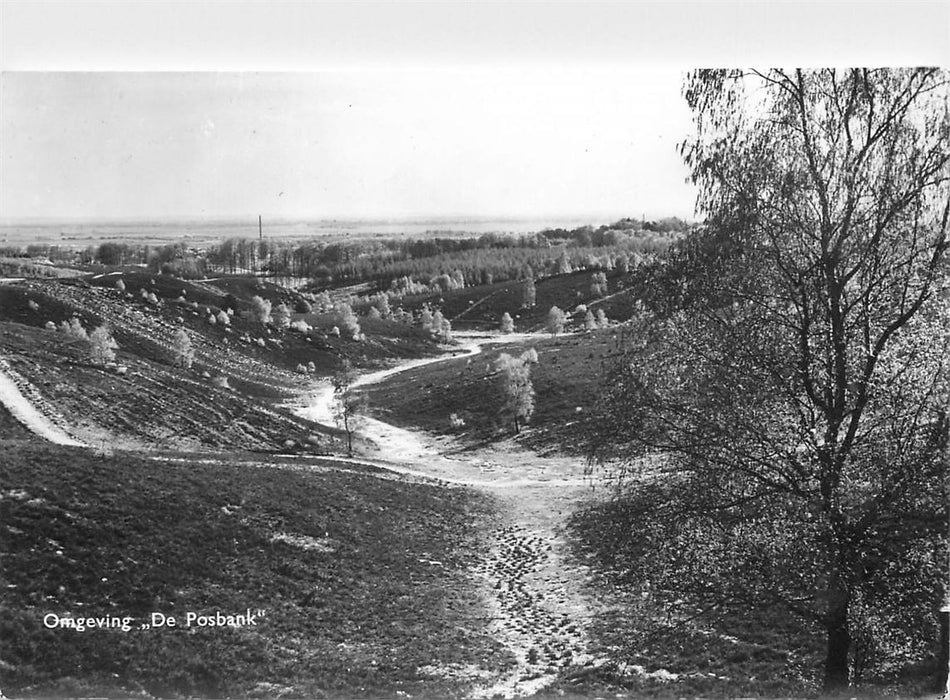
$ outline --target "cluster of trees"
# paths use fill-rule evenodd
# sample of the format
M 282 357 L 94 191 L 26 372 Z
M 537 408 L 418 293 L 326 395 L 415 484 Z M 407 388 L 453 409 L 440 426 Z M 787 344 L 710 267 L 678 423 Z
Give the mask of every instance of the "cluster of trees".
M 688 231 L 692 225 L 676 217 L 669 217 L 654 221 L 637 220 L 626 218 L 613 223 L 595 228 L 589 225 L 570 230 L 559 228 L 542 230 L 538 235 L 549 241 L 570 241 L 581 247 L 598 246 L 614 246 L 620 244 L 626 235 L 634 233 L 642 237 L 648 237 L 647 234 L 654 233 L 663 234 L 668 238 L 674 239 Z
M 342 243 L 273 241 L 245 239 L 230 239 L 209 249 L 201 262 L 203 272 L 227 272 L 260 271 L 280 277 L 312 280 L 315 285 L 337 285 L 371 281 L 384 288 L 425 285 L 410 292 L 435 291 L 525 278 L 527 267 L 543 276 L 579 269 L 611 269 L 650 258 L 667 249 L 672 239 L 650 232 L 603 228 L 591 241 L 589 234 L 577 238 L 588 242 L 582 245 L 572 238 L 566 241 L 538 234 L 518 236 L 486 234 L 477 238 L 421 239 L 404 238 Z M 176 260 L 188 260 L 186 255 L 177 255 Z
M 929 69 L 857 70 L 698 71 L 687 80 L 686 97 L 695 114 L 696 136 L 683 147 L 708 223 L 654 270 L 655 297 L 624 344 L 591 426 L 591 457 L 613 475 L 630 479 L 642 526 L 628 536 L 642 548 L 633 565 L 656 591 L 703 600 L 710 606 L 771 606 L 818 624 L 825 632 L 824 685 L 830 689 L 849 685 L 859 671 L 933 659 L 937 609 L 947 594 L 947 507 L 950 316 L 947 224 L 950 217 L 950 124 L 945 73 Z M 664 475 L 651 481 L 639 470 L 646 465 Z
M 58 331 L 70 337 L 89 342 L 89 358 L 94 364 L 103 365 L 114 362 L 116 358 L 115 351 L 119 347 L 114 339 L 110 330 L 106 325 L 97 326 L 93 331 L 88 332 L 77 317 L 74 316 L 67 321 L 63 321 L 58 325 L 50 321 L 46 323 L 46 329 Z

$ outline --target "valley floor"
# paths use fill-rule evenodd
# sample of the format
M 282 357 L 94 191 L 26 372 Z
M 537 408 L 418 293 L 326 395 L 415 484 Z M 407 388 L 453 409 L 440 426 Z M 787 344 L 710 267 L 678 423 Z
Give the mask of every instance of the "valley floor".
M 469 565 L 485 601 L 492 637 L 506 647 L 517 661 L 514 668 L 498 677 L 475 665 L 462 669 L 443 669 L 448 674 L 467 676 L 476 683 L 475 697 L 527 697 L 571 674 L 599 667 L 609 662 L 592 654 L 588 628 L 599 608 L 591 593 L 593 572 L 573 555 L 567 532 L 568 517 L 583 504 L 601 496 L 587 476 L 582 458 L 537 455 L 509 440 L 475 448 L 460 445 L 454 439 L 392 425 L 373 417 L 365 417 L 361 423 L 358 459 L 401 473 L 473 488 L 492 498 L 497 512 L 483 530 L 483 554 Z M 353 386 L 360 389 L 388 380 L 399 372 L 464 355 L 479 354 L 483 345 L 537 340 L 542 334 L 463 335 L 464 344 L 452 355 L 411 362 L 360 377 Z M 325 385 L 296 410 L 302 416 L 325 422 L 332 420 L 332 389 Z

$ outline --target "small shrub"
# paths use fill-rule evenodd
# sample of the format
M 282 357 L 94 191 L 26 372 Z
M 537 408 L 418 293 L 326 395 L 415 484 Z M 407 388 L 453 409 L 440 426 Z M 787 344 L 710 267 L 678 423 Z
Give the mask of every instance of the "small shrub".
M 348 335 L 355 340 L 360 340 L 361 330 L 356 315 L 353 313 L 352 308 L 348 303 L 342 303 L 337 305 L 335 311 L 339 326 L 346 329 Z
M 74 317 L 67 321 L 63 321 L 58 328 L 67 335 L 71 337 L 78 338 L 84 340 L 88 340 L 88 335 L 78 318 Z
M 535 306 L 536 302 L 536 287 L 533 278 L 529 277 L 525 281 L 523 290 L 522 303 L 523 308 L 531 308 Z
M 603 297 L 608 293 L 608 285 L 606 275 L 604 272 L 596 272 L 592 275 L 591 288 L 591 295 Z
M 546 325 L 547 330 L 553 335 L 563 332 L 566 320 L 565 312 L 556 306 L 552 306 L 547 314 Z
M 588 310 L 585 315 L 584 320 L 584 329 L 588 331 L 597 329 L 598 325 L 592 312 Z
M 228 377 L 224 375 L 219 375 L 212 378 L 211 382 L 214 386 L 225 389 L 230 389 Z
M 284 330 L 288 328 L 290 324 L 291 314 L 290 310 L 284 303 L 280 303 L 274 308 L 272 316 L 273 322 L 276 327 L 281 330 Z
M 90 357 L 94 363 L 104 365 L 115 360 L 115 351 L 118 347 L 109 330 L 106 326 L 100 326 L 94 330 L 88 336 L 90 344 Z
M 256 295 L 251 298 L 252 318 L 263 324 L 270 322 L 271 318 L 271 302 Z

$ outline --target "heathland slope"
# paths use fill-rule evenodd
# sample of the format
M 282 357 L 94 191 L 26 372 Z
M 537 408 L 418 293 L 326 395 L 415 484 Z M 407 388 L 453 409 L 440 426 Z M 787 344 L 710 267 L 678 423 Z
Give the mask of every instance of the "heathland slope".
M 2 613 L 0 617 L 0 676 L 4 692 L 32 696 L 128 695 L 225 697 L 376 697 L 396 694 L 453 697 L 467 694 L 471 683 L 454 671 L 475 659 L 486 672 L 507 668 L 511 659 L 490 637 L 466 567 L 478 547 L 477 524 L 491 513 L 487 500 L 470 491 L 312 461 L 221 457 L 143 458 L 123 452 L 108 458 L 87 449 L 39 445 L 25 441 L 2 441 L 0 519 L 4 545 Z M 243 614 L 250 608 L 254 622 L 235 627 L 186 626 L 187 615 Z M 59 619 L 131 617 L 127 631 L 114 619 L 102 630 L 61 626 Z M 144 629 L 155 613 L 177 618 L 179 626 Z

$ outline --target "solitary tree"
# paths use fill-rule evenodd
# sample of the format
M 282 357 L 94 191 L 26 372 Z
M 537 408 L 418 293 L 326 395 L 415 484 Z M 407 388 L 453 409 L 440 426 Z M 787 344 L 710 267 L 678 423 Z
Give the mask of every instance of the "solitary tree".
M 357 375 L 348 360 L 344 359 L 341 369 L 333 376 L 332 383 L 334 391 L 334 416 L 338 425 L 344 430 L 347 442 L 347 456 L 353 456 L 353 437 L 358 429 L 365 409 L 365 400 L 362 395 L 353 395 L 350 391 Z
M 502 333 L 510 333 L 514 331 L 514 326 L 512 318 L 508 312 L 504 312 L 501 317 L 500 322 L 500 329 Z
M 501 374 L 502 414 L 511 416 L 516 434 L 520 431 L 521 424 L 528 422 L 533 414 L 535 406 L 535 394 L 530 375 L 530 367 L 532 363 L 537 361 L 537 355 L 534 351 L 533 359 L 527 352 L 520 357 L 514 357 L 506 353 L 500 354 L 495 363 L 496 369 Z
M 856 638 L 872 653 L 885 651 L 874 630 L 888 630 L 889 644 L 925 629 L 944 586 L 946 505 L 941 486 L 948 466 L 941 450 L 947 439 L 947 360 L 950 344 L 946 287 L 950 118 L 946 106 L 946 77 L 938 70 L 699 71 L 688 78 L 685 94 L 695 115 L 696 136 L 682 147 L 708 217 L 706 231 L 688 238 L 656 280 L 656 316 L 625 346 L 595 423 L 604 428 L 591 447 L 596 458 L 629 473 L 648 454 L 669 471 L 663 482 L 673 487 L 650 520 L 669 537 L 657 539 L 655 576 L 671 576 L 692 593 L 710 599 L 776 605 L 823 626 L 826 637 L 824 684 L 829 689 L 848 685 Z
M 536 302 L 536 288 L 535 283 L 532 277 L 527 277 L 524 282 L 522 302 L 523 308 L 531 308 L 535 306 Z
M 189 335 L 183 328 L 179 328 L 176 332 L 172 340 L 172 347 L 175 357 L 175 363 L 185 368 L 190 368 L 194 360 L 194 350 Z

